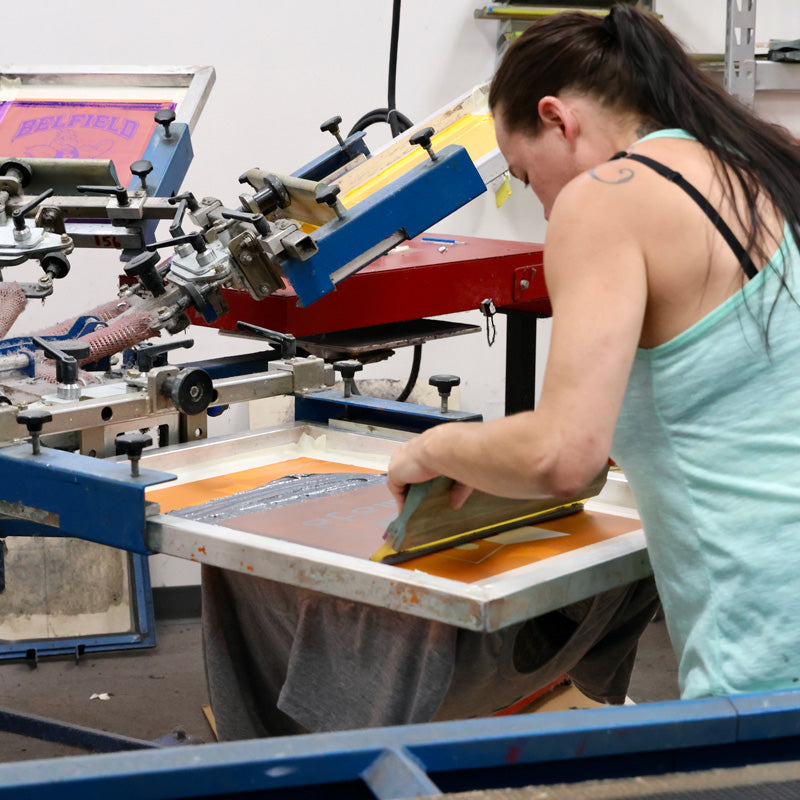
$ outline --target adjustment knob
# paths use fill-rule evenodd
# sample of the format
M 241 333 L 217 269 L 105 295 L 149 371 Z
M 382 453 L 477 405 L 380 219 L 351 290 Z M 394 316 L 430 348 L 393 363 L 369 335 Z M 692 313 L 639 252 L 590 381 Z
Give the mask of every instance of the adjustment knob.
M 255 228 L 257 233 L 261 236 L 268 236 L 270 231 L 269 224 L 263 214 L 257 213 L 252 213 L 230 210 L 224 210 L 220 212 L 223 219 L 232 219 L 251 223 Z
M 122 185 L 110 186 L 101 186 L 79 185 L 76 188 L 78 192 L 84 193 L 105 194 L 112 195 L 117 199 L 117 204 L 121 207 L 127 207 L 129 204 L 129 199 L 127 191 Z
M 339 126 L 342 121 L 341 116 L 337 115 L 327 120 L 320 125 L 320 130 L 324 132 L 329 132 L 336 138 L 340 146 L 344 147 L 345 143 L 341 135 Z
M 131 164 L 129 168 L 132 174 L 138 177 L 141 182 L 141 187 L 146 193 L 147 191 L 146 177 L 153 171 L 153 164 L 148 160 L 137 160 Z
M 409 143 L 413 146 L 420 146 L 426 151 L 432 161 L 435 162 L 439 159 L 432 149 L 431 142 L 435 132 L 433 127 L 426 127 L 413 134 L 409 139 Z
M 363 366 L 358 360 L 346 360 L 334 362 L 333 366 L 335 371 L 341 373 L 343 381 L 343 397 L 350 397 L 354 387 L 354 377 L 355 373 L 362 370 Z
M 143 449 L 152 445 L 153 441 L 151 435 L 136 432 L 117 436 L 115 440 L 117 451 L 128 456 L 131 464 L 131 477 L 139 477 L 139 462 Z
M 70 270 L 70 264 L 65 254 L 57 251 L 46 255 L 41 259 L 40 264 L 45 274 L 54 279 L 60 279 L 66 276 Z
M 89 357 L 90 353 L 90 347 L 88 343 L 80 340 L 64 340 L 59 343 L 59 351 L 65 355 L 70 356 L 79 362 Z
M 194 343 L 194 339 L 185 339 L 159 344 L 143 343 L 135 350 L 136 368 L 141 372 L 147 372 L 155 366 L 165 366 L 167 362 L 166 355 L 169 352 L 181 348 L 191 348 Z
M 444 414 L 448 413 L 448 407 L 449 397 L 453 387 L 460 385 L 460 377 L 454 375 L 444 374 L 433 375 L 429 379 L 429 385 L 436 387 L 439 393 L 441 401 L 441 413 Z
M 254 333 L 264 338 L 271 343 L 279 344 L 280 350 L 280 359 L 286 359 L 294 358 L 296 355 L 296 338 L 292 335 L 268 329 L 249 323 L 242 321 L 238 321 L 236 326 L 238 330 L 247 331 Z
M 52 420 L 52 414 L 45 409 L 39 408 L 35 409 L 27 409 L 20 412 L 16 418 L 17 423 L 25 425 L 30 435 L 33 455 L 38 455 L 41 453 L 40 440 L 40 435 L 44 425 Z
M 56 361 L 56 379 L 60 388 L 72 386 L 77 383 L 79 371 L 79 361 L 89 358 L 90 350 L 88 343 L 78 340 L 63 340 L 49 341 L 37 336 L 32 336 L 31 340 L 36 347 L 40 348 L 47 357 Z
M 155 297 L 163 295 L 166 291 L 163 280 L 157 269 L 160 258 L 157 252 L 144 251 L 133 258 L 123 269 L 128 276 L 137 278 L 146 289 Z
M 22 160 L 12 159 L 6 159 L 0 166 L 0 176 L 8 176 L 17 179 L 23 188 L 27 186 L 31 181 L 33 177 L 33 172 L 31 166 L 26 162 Z
M 315 199 L 318 204 L 326 204 L 334 211 L 339 219 L 343 219 L 343 215 L 340 209 L 337 197 L 340 192 L 340 187 L 335 184 L 328 185 L 326 184 L 319 184 L 315 190 Z
M 170 396 L 176 409 L 188 415 L 194 415 L 205 411 L 215 396 L 212 380 L 202 369 L 187 368 L 182 370 L 176 376 L 165 379 L 160 392 L 166 396 Z
M 25 215 L 37 207 L 46 199 L 54 194 L 54 188 L 49 188 L 29 201 L 29 202 L 13 211 L 12 216 L 12 221 L 15 231 L 14 236 L 16 241 L 20 232 L 30 236 L 25 220 Z
M 164 138 L 171 140 L 172 136 L 170 129 L 171 124 L 175 121 L 176 115 L 174 109 L 161 109 L 155 112 L 154 117 L 155 122 L 163 127 Z

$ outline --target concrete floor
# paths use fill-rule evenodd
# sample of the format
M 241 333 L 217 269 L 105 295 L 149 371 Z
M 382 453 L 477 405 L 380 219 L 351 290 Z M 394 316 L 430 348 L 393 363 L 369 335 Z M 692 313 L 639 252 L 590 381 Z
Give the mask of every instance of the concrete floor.
M 201 648 L 201 635 L 199 619 L 163 620 L 157 623 L 157 645 L 154 649 L 85 656 L 77 663 L 67 658 L 44 658 L 35 669 L 22 662 L 0 663 L 0 707 L 147 740 L 155 740 L 179 731 L 194 739 L 213 742 L 214 736 L 203 710 L 207 700 Z M 676 663 L 668 641 L 663 621 L 656 621 L 649 626 L 642 639 L 629 693 L 632 700 L 639 703 L 678 698 Z M 83 752 L 66 746 L 0 732 L 0 761 L 4 762 L 78 754 Z M 108 700 L 91 699 L 93 694 L 109 694 Z

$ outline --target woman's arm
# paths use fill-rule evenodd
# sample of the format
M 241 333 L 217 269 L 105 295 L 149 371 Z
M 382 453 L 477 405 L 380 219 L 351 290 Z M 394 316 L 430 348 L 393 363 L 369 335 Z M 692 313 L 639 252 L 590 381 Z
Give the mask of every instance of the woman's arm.
M 540 401 L 536 409 L 485 423 L 449 423 L 435 427 L 398 448 L 391 460 L 387 479 L 390 490 L 401 505 L 407 485 L 444 474 L 462 485 L 454 490 L 453 503 L 456 507 L 466 499 L 469 487 L 511 498 L 571 495 L 590 482 L 606 463 L 617 417 L 640 336 L 647 299 L 646 264 L 630 209 L 630 189 L 597 183 L 588 174 L 579 177 L 561 191 L 550 218 L 545 249 L 546 278 L 553 311 L 551 343 Z

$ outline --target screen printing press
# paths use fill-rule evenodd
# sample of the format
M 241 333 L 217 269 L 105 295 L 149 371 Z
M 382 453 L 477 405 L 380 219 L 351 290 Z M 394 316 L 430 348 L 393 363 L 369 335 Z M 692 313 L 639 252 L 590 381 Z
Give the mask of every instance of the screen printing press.
M 326 426 L 351 428 L 335 433 L 375 447 L 373 469 L 385 470 L 391 437 L 451 420 L 480 419 L 480 415 L 365 397 L 354 386 L 355 371 L 397 349 L 481 329 L 430 318 L 480 307 L 489 322 L 496 310 L 509 315 L 507 411 L 532 406 L 536 318 L 549 312 L 539 245 L 425 235 L 426 228 L 505 178 L 485 102 L 486 86 L 478 87 L 372 155 L 360 131 L 341 137 L 338 117 L 321 124 L 337 144 L 288 176 L 250 168 L 238 178 L 246 188 L 231 207 L 208 195 L 200 201 L 180 185 L 192 154 L 189 135 L 213 81 L 213 69 L 153 71 L 17 71 L 6 76 L 0 132 L 7 139 L 0 174 L 5 200 L 0 270 L 38 261 L 44 275 L 34 283 L 3 283 L 3 335 L 8 333 L 28 300 L 55 293 L 78 247 L 115 247 L 122 251 L 123 273 L 119 294 L 46 331 L 0 340 L 0 456 L 2 531 L 10 542 L 3 583 L 12 618 L 21 586 L 20 564 L 33 559 L 18 543 L 38 544 L 41 537 L 89 541 L 131 556 L 127 578 L 109 594 L 122 603 L 113 635 L 88 633 L 43 614 L 43 628 L 65 632 L 53 639 L 38 633 L 26 608 L 30 634 L 0 619 L 3 656 L 37 658 L 40 653 L 73 653 L 154 644 L 146 556 L 158 552 L 237 567 L 224 542 L 245 538 L 251 572 L 299 584 L 321 569 L 332 592 L 479 630 L 490 630 L 647 573 L 648 564 L 630 500 L 610 528 L 593 517 L 579 532 L 560 527 L 540 539 L 561 539 L 567 563 L 542 570 L 536 550 L 506 543 L 489 559 L 484 543 L 457 569 L 387 568 L 362 558 L 389 513 L 375 520 L 357 554 L 309 542 L 233 532 L 231 527 L 189 523 L 152 510 L 176 490 L 153 487 L 174 479 L 187 486 L 186 467 L 259 442 L 264 463 L 275 462 L 273 443 L 290 432 L 249 432 L 230 442 L 208 441 L 208 419 L 233 405 L 276 396 L 295 397 L 295 428 L 324 442 Z M 169 352 L 193 343 L 178 337 L 191 322 L 250 337 L 256 350 L 248 355 L 171 366 Z M 155 240 L 155 226 L 169 219 L 169 238 Z M 64 150 L 44 151 L 67 139 L 78 144 L 75 152 Z M 344 391 L 332 390 L 334 369 L 342 373 Z M 201 530 L 219 543 L 194 546 Z M 481 574 L 476 564 L 500 564 Z M 619 558 L 620 571 L 605 567 Z M 88 581 L 98 577 L 83 566 Z
M 213 68 L 157 69 L 6 69 L 0 78 L 0 532 L 8 550 L 0 553 L 0 657 L 36 660 L 40 654 L 74 654 L 156 644 L 146 558 L 156 552 L 259 576 L 475 631 L 490 632 L 650 574 L 642 533 L 624 476 L 612 471 L 604 489 L 582 511 L 394 565 L 370 560 L 397 509 L 380 477 L 396 444 L 433 425 L 482 417 L 447 407 L 451 376 L 439 376 L 441 408 L 360 395 L 354 377 L 361 367 L 402 347 L 481 330 L 432 318 L 480 307 L 489 323 L 495 311 L 508 315 L 506 412 L 532 407 L 536 319 L 549 313 L 540 245 L 427 235 L 428 228 L 507 177 L 486 108 L 486 86 L 477 88 L 372 154 L 359 130 L 343 138 L 337 117 L 320 125 L 337 143 L 289 175 L 252 168 L 241 174 L 233 203 L 188 191 L 181 185 L 192 155 L 190 136 L 214 79 Z M 49 797 L 56 779 L 64 796 L 205 797 L 318 784 L 365 787 L 379 798 L 438 794 L 427 774 L 463 773 L 510 774 L 511 766 L 644 750 L 656 752 L 736 741 L 749 730 L 740 720 L 759 706 L 718 700 L 705 707 L 648 713 L 620 708 L 610 723 L 630 732 L 627 743 L 605 736 L 607 722 L 539 722 L 516 718 L 417 726 L 383 736 L 360 732 L 226 745 L 149 750 L 154 744 L 94 736 L 108 750 L 141 747 L 146 752 L 62 760 L 58 767 L 0 766 L 2 796 Z M 100 249 L 123 262 L 119 293 L 42 332 L 10 332 L 28 301 L 55 293 L 80 248 Z M 293 398 L 294 422 L 209 438 L 209 420 L 235 406 L 278 397 Z M 250 504 L 251 494 L 293 475 L 351 476 L 348 489 L 276 509 Z M 190 324 L 214 327 L 252 342 L 251 354 L 171 365 L 170 352 L 193 344 L 180 336 Z M 64 584 L 92 586 L 84 594 L 104 608 L 83 609 L 72 626 L 53 623 L 54 586 L 25 569 L 50 558 Z M 25 547 L 69 542 L 95 549 L 75 561 Z M 122 609 L 109 632 L 81 628 L 115 602 Z M 38 263 L 42 274 L 33 282 L 12 281 L 17 265 Z M 792 698 L 771 698 L 769 708 L 794 710 Z M 112 572 L 123 576 L 109 593 L 98 589 Z M 768 736 L 788 736 L 774 720 Z M 158 221 L 167 221 L 170 233 L 155 235 Z M 47 635 L 34 627 L 41 615 Z

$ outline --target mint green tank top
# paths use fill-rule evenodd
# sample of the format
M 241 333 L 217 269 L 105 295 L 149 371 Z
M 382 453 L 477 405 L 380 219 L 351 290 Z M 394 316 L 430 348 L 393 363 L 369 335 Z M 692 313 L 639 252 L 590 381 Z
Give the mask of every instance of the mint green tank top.
M 612 455 L 626 475 L 636 499 L 673 646 L 678 654 L 680 691 L 684 698 L 800 687 L 800 306 L 781 285 L 782 269 L 792 294 L 799 300 L 800 251 L 786 227 L 783 242 L 770 262 L 743 288 L 686 331 L 658 347 L 637 351 L 614 437 Z M 768 321 L 768 345 L 763 331 Z

